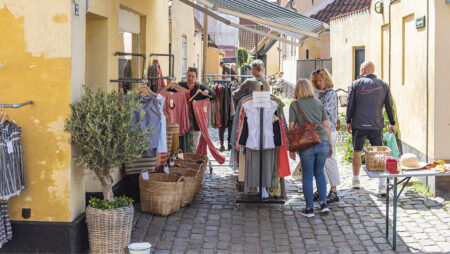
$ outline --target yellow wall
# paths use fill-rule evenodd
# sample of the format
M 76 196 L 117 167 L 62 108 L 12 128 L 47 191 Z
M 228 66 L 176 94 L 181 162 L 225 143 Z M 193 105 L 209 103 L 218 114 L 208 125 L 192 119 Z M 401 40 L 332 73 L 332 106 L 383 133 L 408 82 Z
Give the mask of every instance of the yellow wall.
M 64 122 L 70 112 L 69 103 L 79 99 L 82 93 L 82 86 L 85 82 L 93 88 L 117 89 L 117 83 L 110 83 L 109 79 L 116 79 L 118 75 L 118 61 L 113 52 L 120 50 L 120 37 L 118 31 L 118 17 L 119 7 L 127 9 L 141 15 L 141 48 L 147 55 L 151 53 L 168 53 L 168 19 L 167 2 L 158 0 L 117 0 L 111 1 L 89 0 L 89 16 L 94 16 L 100 20 L 88 19 L 88 30 L 86 30 L 86 7 L 84 1 L 78 1 L 80 5 L 79 17 L 74 15 L 74 5 L 72 1 L 58 1 L 52 0 L 34 1 L 0 0 L 0 48 L 0 103 L 15 103 L 33 100 L 34 104 L 23 108 L 6 110 L 13 120 L 23 128 L 22 141 L 27 186 L 20 196 L 12 198 L 9 202 L 11 220 L 24 220 L 21 216 L 23 208 L 31 208 L 31 221 L 50 221 L 67 222 L 71 221 L 84 211 L 85 191 L 100 191 L 99 181 L 90 178 L 91 174 L 85 175 L 84 169 L 77 166 L 71 158 L 77 154 L 76 149 L 71 147 L 68 133 L 63 132 Z M 160 59 L 164 74 L 168 72 L 168 60 Z M 114 175 L 115 183 L 122 177 L 120 170 L 115 170 Z M 86 64 L 86 53 L 91 57 L 93 51 L 97 53 L 93 61 L 88 56 Z
M 220 64 L 220 61 L 225 57 L 225 53 L 217 48 L 209 47 L 207 51 L 208 56 L 208 63 L 207 67 L 206 74 L 222 74 L 222 69 L 219 64 Z
M 329 33 L 327 33 L 322 35 L 320 39 L 313 39 L 315 38 L 308 39 L 303 43 L 302 47 L 299 48 L 299 59 L 306 59 L 306 50 L 309 50 L 309 59 L 318 58 L 329 58 L 330 56 L 330 37 Z
M 398 1 L 392 4 L 391 37 L 391 76 L 389 80 L 389 22 L 388 17 L 389 1 L 385 1 L 384 15 L 373 12 L 373 5 L 370 12 L 365 12 L 341 18 L 330 22 L 331 38 L 331 56 L 333 60 L 333 78 L 337 87 L 348 88 L 353 80 L 353 57 L 352 53 L 353 47 L 365 46 L 365 59 L 373 61 L 376 67 L 375 74 L 379 77 L 390 83 L 391 91 L 395 102 L 400 131 L 400 138 L 404 142 L 425 154 L 426 148 L 427 114 L 426 106 L 427 78 L 426 56 L 427 46 L 427 29 L 438 29 L 433 23 L 428 23 L 425 29 L 415 29 L 415 18 L 426 15 L 427 8 L 426 1 Z M 443 77 L 445 82 L 434 84 L 434 68 L 430 65 L 428 76 L 430 87 L 430 111 L 429 124 L 431 128 L 436 118 L 435 132 L 439 129 L 448 132 L 448 126 L 442 122 L 437 128 L 439 119 L 433 115 L 434 108 L 449 108 L 434 103 L 433 94 L 435 84 L 437 89 L 439 85 L 448 84 L 448 78 Z M 445 67 L 439 72 L 437 66 L 444 66 L 448 69 L 449 58 L 446 54 L 448 45 L 448 37 L 443 26 L 440 31 L 435 33 L 444 38 L 436 38 L 436 54 L 443 57 L 436 61 L 436 74 L 445 72 Z M 433 143 L 438 147 L 442 142 L 442 137 L 436 136 L 433 141 L 434 134 L 430 128 L 429 156 L 435 157 L 439 154 L 434 152 Z M 439 9 L 442 14 L 438 23 L 443 24 L 448 23 L 448 5 L 443 4 Z M 404 17 L 413 14 L 412 29 L 406 29 L 405 38 L 403 30 Z M 430 10 L 430 19 L 434 20 L 434 14 Z M 434 51 L 434 45 L 430 43 L 430 51 Z M 406 75 L 404 84 L 402 75 L 404 70 Z M 408 43 L 403 44 L 404 37 Z M 443 45 L 439 50 L 437 45 Z M 440 103 L 445 101 L 436 99 Z M 450 157 L 450 153 L 446 152 L 447 156 Z M 415 64 L 410 64 L 411 60 Z
M 182 36 L 185 36 L 187 40 L 187 68 L 196 65 L 196 54 L 195 40 L 194 36 L 195 28 L 194 13 L 193 8 L 179 1 L 173 1 L 171 9 L 172 19 L 172 52 L 175 56 L 175 67 L 174 71 L 177 81 L 181 81 L 182 77 L 182 58 L 183 54 L 182 49 Z
M 267 62 L 265 67 L 266 69 L 265 71 L 266 75 L 270 75 L 280 71 L 280 64 L 279 59 L 280 61 L 280 56 L 279 52 L 277 48 L 279 44 L 278 40 L 267 53 L 266 55 L 267 57 Z
M 11 109 L 7 112 L 16 123 L 23 128 L 22 141 L 24 160 L 24 168 L 26 175 L 26 189 L 18 196 L 9 200 L 9 213 L 12 220 L 24 220 L 21 216 L 23 208 L 31 208 L 31 221 L 71 221 L 70 202 L 72 193 L 70 185 L 71 167 L 71 147 L 69 143 L 69 135 L 63 131 L 64 121 L 69 114 L 69 105 L 71 98 L 70 78 L 71 74 L 71 16 L 70 1 L 9 1 L 1 0 L 0 5 L 0 58 L 1 65 L 0 72 L 0 103 L 17 103 L 33 100 L 34 104 L 18 109 Z

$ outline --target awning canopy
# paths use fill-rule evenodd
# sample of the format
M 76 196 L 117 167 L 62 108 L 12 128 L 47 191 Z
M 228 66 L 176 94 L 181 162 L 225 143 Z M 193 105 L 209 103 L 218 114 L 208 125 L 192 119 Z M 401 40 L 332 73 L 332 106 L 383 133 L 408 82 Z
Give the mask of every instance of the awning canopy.
M 319 38 L 320 34 L 328 29 L 328 25 L 322 22 L 305 16 L 277 5 L 268 2 L 264 0 L 196 0 L 200 3 L 214 11 L 223 13 L 247 19 L 267 27 L 282 34 L 284 34 L 299 40 L 303 40 L 310 37 Z M 283 38 L 283 37 L 261 31 L 239 24 L 234 23 L 199 5 L 189 0 L 178 0 L 228 25 L 264 36 L 272 39 L 281 41 L 295 46 L 300 47 L 301 43 Z
M 319 38 L 320 31 L 321 32 L 328 29 L 328 25 L 318 20 L 305 16 L 293 11 L 271 3 L 265 0 L 197 0 L 201 3 L 215 11 L 247 19 L 259 24 L 264 25 L 283 34 L 285 34 L 299 39 L 307 37 Z

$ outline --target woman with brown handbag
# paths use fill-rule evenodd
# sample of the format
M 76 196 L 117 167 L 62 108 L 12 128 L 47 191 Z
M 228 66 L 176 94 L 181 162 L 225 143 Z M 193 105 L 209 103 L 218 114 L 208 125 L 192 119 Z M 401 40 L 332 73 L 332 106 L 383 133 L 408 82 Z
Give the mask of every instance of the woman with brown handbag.
M 316 183 L 319 194 L 320 209 L 321 213 L 328 213 L 329 211 L 326 200 L 326 180 L 323 172 L 326 158 L 331 156 L 333 152 L 333 148 L 330 141 L 331 139 L 327 114 L 321 102 L 315 98 L 315 94 L 311 84 L 307 79 L 302 79 L 297 82 L 294 94 L 295 101 L 291 103 L 289 111 L 289 134 L 290 158 L 294 160 L 296 156 L 293 147 L 298 147 L 302 168 L 302 185 L 307 207 L 301 211 L 302 216 L 310 217 L 314 217 L 313 190 L 313 176 L 316 180 Z M 294 134 L 301 130 L 304 132 L 298 134 L 296 139 Z M 312 131 L 311 127 L 316 127 Z M 297 128 L 294 128 L 295 123 Z M 303 141 L 308 140 L 308 142 Z

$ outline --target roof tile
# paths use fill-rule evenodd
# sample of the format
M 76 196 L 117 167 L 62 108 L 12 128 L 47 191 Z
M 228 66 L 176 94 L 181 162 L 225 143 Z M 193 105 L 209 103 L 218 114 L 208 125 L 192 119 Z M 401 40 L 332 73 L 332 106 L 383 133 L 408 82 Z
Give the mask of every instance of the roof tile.
M 311 16 L 311 18 L 317 19 L 325 23 L 329 23 L 330 19 L 346 16 L 356 12 L 363 11 L 370 8 L 372 0 L 336 0 L 328 5 L 323 9 L 316 14 Z

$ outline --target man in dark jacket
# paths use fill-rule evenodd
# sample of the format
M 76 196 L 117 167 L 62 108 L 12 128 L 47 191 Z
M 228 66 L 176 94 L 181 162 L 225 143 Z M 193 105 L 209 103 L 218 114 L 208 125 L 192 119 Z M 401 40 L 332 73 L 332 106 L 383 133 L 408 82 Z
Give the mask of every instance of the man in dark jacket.
M 369 61 L 365 61 L 360 67 L 361 78 L 353 82 L 349 92 L 347 104 L 347 113 L 346 117 L 347 125 L 347 130 L 352 133 L 352 140 L 354 153 L 353 158 L 353 176 L 352 185 L 354 189 L 360 189 L 360 184 L 359 175 L 362 162 L 361 159 L 361 153 L 366 139 L 369 139 L 371 146 L 383 146 L 383 128 L 384 126 L 383 105 L 387 113 L 390 123 L 389 132 L 396 132 L 392 99 L 389 86 L 383 81 L 379 79 L 373 74 L 375 69 L 374 64 Z M 380 178 L 379 192 L 382 196 L 386 195 L 386 186 L 383 178 Z
M 216 96 L 215 92 L 211 89 L 207 87 L 196 82 L 198 75 L 198 70 L 193 67 L 189 67 L 186 76 L 188 82 L 179 82 L 179 85 L 189 90 L 187 96 L 188 102 L 194 94 L 195 96 L 192 101 L 208 99 L 214 100 Z M 189 122 L 190 128 L 186 135 L 189 135 L 190 144 L 189 148 L 191 153 L 195 153 L 196 151 L 200 135 L 200 129 L 192 109 L 192 103 L 190 102 L 188 103 L 189 109 Z M 197 91 L 199 88 L 202 92 L 196 95 Z

